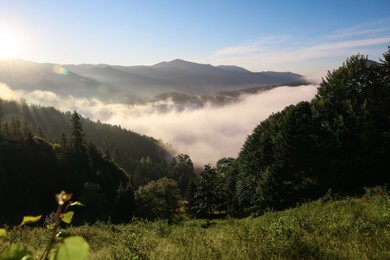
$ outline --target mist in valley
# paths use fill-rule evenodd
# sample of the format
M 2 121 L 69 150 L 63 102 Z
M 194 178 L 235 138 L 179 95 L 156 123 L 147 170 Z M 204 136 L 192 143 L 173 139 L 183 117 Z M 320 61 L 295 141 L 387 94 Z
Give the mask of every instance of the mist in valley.
M 313 98 L 317 90 L 317 85 L 307 85 L 292 87 L 283 86 L 255 94 L 241 94 L 236 101 L 219 106 L 206 102 L 201 108 L 190 103 L 179 104 L 170 99 L 153 101 L 134 104 L 110 103 L 94 98 L 79 98 L 71 96 L 61 97 L 53 92 L 41 90 L 35 90 L 30 92 L 22 90 L 13 90 L 5 84 L 0 84 L 0 97 L 6 99 L 24 100 L 28 103 L 52 106 L 63 111 L 76 111 L 92 120 L 117 125 L 161 140 L 163 144 L 170 146 L 177 153 L 186 153 L 191 157 L 195 165 L 200 166 L 208 163 L 213 164 L 219 159 L 225 157 L 236 157 L 246 138 L 259 123 L 271 114 L 281 110 L 288 105 L 295 104 L 301 101 L 307 101 Z

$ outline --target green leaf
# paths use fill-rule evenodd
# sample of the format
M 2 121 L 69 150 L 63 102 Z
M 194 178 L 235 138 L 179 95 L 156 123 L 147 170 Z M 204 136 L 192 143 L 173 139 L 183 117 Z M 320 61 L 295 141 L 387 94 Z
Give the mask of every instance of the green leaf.
M 33 260 L 32 252 L 31 251 L 26 248 L 28 247 L 18 245 L 16 244 L 12 244 L 0 255 L 0 259 L 8 260 L 17 259 L 29 260 Z
M 22 224 L 21 222 L 20 226 L 27 224 L 36 222 L 40 220 L 42 216 L 43 215 L 38 215 L 40 216 L 24 216 L 23 219 Z
M 45 227 L 47 227 L 47 229 L 52 230 L 53 230 L 53 229 L 55 226 L 54 222 L 53 224 L 49 224 Z
M 69 205 L 72 206 L 86 206 L 80 202 L 76 201 L 74 202 L 73 202 Z
M 50 259 L 63 260 L 72 260 L 76 259 L 81 260 L 87 260 L 88 258 L 89 250 L 89 246 L 85 239 L 79 236 L 73 236 L 64 239 L 63 243 L 59 245 L 59 246 L 55 252 L 54 258 L 51 257 Z
M 7 234 L 6 229 L 2 228 L 0 228 L 0 237 L 4 237 L 8 235 Z
M 62 214 L 61 219 L 64 222 L 68 224 L 70 224 L 72 220 L 74 213 L 73 211 L 69 211 L 69 212 Z

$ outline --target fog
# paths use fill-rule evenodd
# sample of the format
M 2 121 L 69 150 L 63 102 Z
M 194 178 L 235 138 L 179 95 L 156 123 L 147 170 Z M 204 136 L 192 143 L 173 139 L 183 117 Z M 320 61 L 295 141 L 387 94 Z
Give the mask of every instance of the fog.
M 174 147 L 177 152 L 188 154 L 196 165 L 201 166 L 208 163 L 213 164 L 222 157 L 236 157 L 247 137 L 258 124 L 272 113 L 279 111 L 291 104 L 295 104 L 301 101 L 307 101 L 313 99 L 318 87 L 314 85 L 308 85 L 296 87 L 280 87 L 261 93 L 241 96 L 237 102 L 218 107 L 208 104 L 201 108 L 188 106 L 183 109 L 178 110 L 172 100 L 167 100 L 150 103 L 134 105 L 118 104 L 109 104 L 96 99 L 81 99 L 70 96 L 63 98 L 50 91 L 36 90 L 32 92 L 14 91 L 4 84 L 0 85 L 0 97 L 7 99 L 16 99 L 24 98 L 29 103 L 53 106 L 63 111 L 71 111 L 76 110 L 85 117 L 95 120 L 116 125 L 159 139 L 163 142 Z M 163 112 L 160 107 L 164 107 Z

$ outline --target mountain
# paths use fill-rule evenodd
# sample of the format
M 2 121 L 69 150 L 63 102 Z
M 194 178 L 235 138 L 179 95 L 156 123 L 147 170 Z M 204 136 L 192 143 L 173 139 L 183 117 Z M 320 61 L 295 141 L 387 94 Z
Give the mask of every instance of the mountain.
M 4 82 L 12 88 L 28 91 L 41 90 L 51 91 L 62 97 L 70 95 L 77 97 L 94 98 L 125 103 L 132 102 L 154 97 L 165 93 L 176 92 L 194 96 L 203 96 L 221 92 L 238 91 L 263 87 L 267 88 L 282 85 L 288 85 L 305 84 L 306 82 L 301 75 L 289 72 L 252 72 L 237 66 L 213 66 L 209 64 L 201 64 L 178 59 L 167 62 L 163 62 L 150 66 L 122 66 L 102 64 L 94 65 L 87 64 L 75 65 L 62 65 L 46 63 L 38 63 L 22 60 L 11 59 L 11 60 L 0 61 L 0 82 Z

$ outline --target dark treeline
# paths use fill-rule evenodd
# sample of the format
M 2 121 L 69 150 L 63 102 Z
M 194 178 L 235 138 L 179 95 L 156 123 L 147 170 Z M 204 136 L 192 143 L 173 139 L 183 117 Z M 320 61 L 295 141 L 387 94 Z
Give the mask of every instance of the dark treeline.
M 161 147 L 155 139 L 137 134 L 117 127 L 90 121 L 82 118 L 77 112 L 72 113 L 61 113 L 53 108 L 29 106 L 22 102 L 0 100 L 0 200 L 1 206 L 0 223 L 14 223 L 20 220 L 23 215 L 40 214 L 48 214 L 56 209 L 54 195 L 62 190 L 74 193 L 74 197 L 88 206 L 79 210 L 78 219 L 80 223 L 111 219 L 114 223 L 130 221 L 135 213 L 139 216 L 144 216 L 147 210 L 137 210 L 136 195 L 138 200 L 141 196 L 136 191 L 152 181 L 167 177 L 175 184 L 180 195 L 174 194 L 178 199 L 185 196 L 191 181 L 195 174 L 192 162 L 189 156 L 183 154 L 173 157 Z M 95 143 L 111 142 L 118 144 L 111 152 L 107 149 L 103 150 Z M 84 124 L 94 138 L 93 141 L 84 129 Z M 55 131 L 59 131 L 57 137 L 51 137 Z M 102 147 L 115 147 L 110 144 Z M 43 127 L 39 127 L 37 123 L 42 123 Z M 123 154 L 118 146 L 123 148 Z
M 352 56 L 339 68 L 331 72 L 323 79 L 313 100 L 292 105 L 262 121 L 247 138 L 237 158 L 221 158 L 214 167 L 208 165 L 196 176 L 190 156 L 184 154 L 174 157 L 161 146 L 157 140 L 114 126 L 84 119 L 77 113 L 62 113 L 51 107 L 29 106 L 23 102 L 0 100 L 0 200 L 1 206 L 0 223 L 10 223 L 27 214 L 47 214 L 55 210 L 54 194 L 63 190 L 74 193 L 74 198 L 88 205 L 77 213 L 79 223 L 110 219 L 113 223 L 128 222 L 135 216 L 150 219 L 165 218 L 172 223 L 176 212 L 184 210 L 196 217 L 213 217 L 217 214 L 236 216 L 253 212 L 261 213 L 268 209 L 282 209 L 294 206 L 298 203 L 319 198 L 330 192 L 342 195 L 353 195 L 363 193 L 364 187 L 389 184 L 390 178 L 390 48 L 380 63 L 371 62 L 361 55 Z
M 248 137 L 237 158 L 225 158 L 218 161 L 215 168 L 206 165 L 197 182 L 192 187 L 189 208 L 193 215 L 201 217 L 208 217 L 217 212 L 226 212 L 233 215 L 256 211 L 260 213 L 268 209 L 282 209 L 294 206 L 298 203 L 318 198 L 330 192 L 342 195 L 356 195 L 362 193 L 365 187 L 388 184 L 390 180 L 390 62 L 390 50 L 379 63 L 372 62 L 362 55 L 351 56 L 342 66 L 328 74 L 322 82 L 314 99 L 310 102 L 303 102 L 286 107 L 283 111 L 273 114 L 258 125 Z
M 81 121 L 86 135 L 102 150 L 112 153 L 115 149 L 119 150 L 124 160 L 128 158 L 139 160 L 143 157 L 149 157 L 154 161 L 170 160 L 172 158 L 168 151 L 155 139 L 120 127 L 99 122 L 94 122 L 88 119 L 81 117 Z M 32 132 L 41 137 L 56 142 L 62 138 L 62 134 L 69 136 L 71 129 L 71 122 L 72 112 L 61 112 L 53 107 L 48 107 L 37 105 L 27 105 L 23 99 L 19 102 L 13 101 L 0 100 L 0 119 L 4 122 L 11 122 L 12 118 L 26 124 L 31 128 Z

